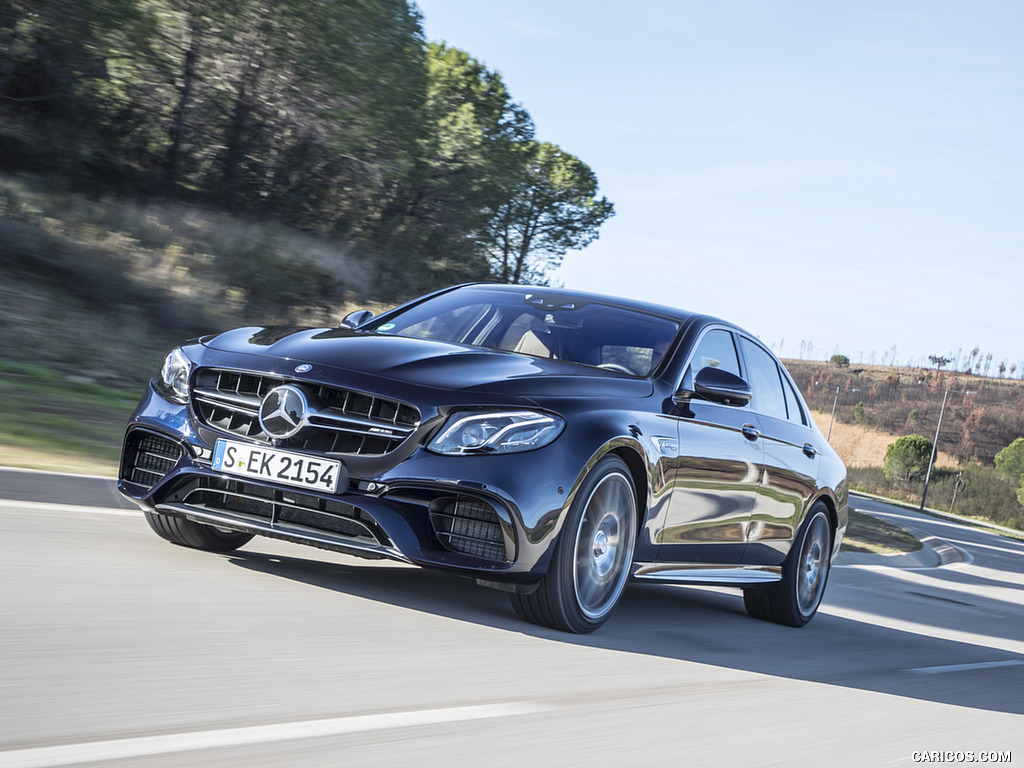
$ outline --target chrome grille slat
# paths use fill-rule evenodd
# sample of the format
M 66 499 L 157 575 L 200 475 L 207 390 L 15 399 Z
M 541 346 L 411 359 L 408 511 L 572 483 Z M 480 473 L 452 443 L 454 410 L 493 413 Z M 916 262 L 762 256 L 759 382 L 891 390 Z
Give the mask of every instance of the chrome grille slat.
M 407 436 L 414 431 L 414 427 L 402 427 L 393 422 L 382 423 L 368 419 L 357 419 L 341 414 L 337 415 L 331 412 L 325 411 L 310 419 L 311 423 L 324 427 L 363 434 L 369 429 L 377 428 L 386 429 L 396 434 Z
M 196 388 L 193 392 L 193 396 L 197 399 L 215 405 L 231 406 L 255 414 L 259 410 L 261 399 L 254 396 L 219 392 L 214 390 Z
M 350 455 L 381 456 L 391 452 L 416 431 L 420 421 L 420 414 L 416 408 L 406 403 L 344 388 L 225 369 L 200 369 L 192 393 L 194 411 L 204 424 L 222 431 L 267 443 L 272 442 L 259 423 L 259 409 L 263 399 L 273 388 L 289 383 L 302 387 L 317 400 L 320 406 L 317 413 L 311 415 L 308 424 L 285 447 L 343 456 Z

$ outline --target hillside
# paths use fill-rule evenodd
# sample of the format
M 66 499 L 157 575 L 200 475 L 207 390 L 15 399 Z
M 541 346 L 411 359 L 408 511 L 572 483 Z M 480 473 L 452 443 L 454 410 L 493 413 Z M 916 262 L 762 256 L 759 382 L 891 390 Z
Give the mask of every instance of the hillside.
M 139 203 L 53 191 L 38 177 L 0 176 L 0 340 L 6 361 L 51 367 L 64 373 L 110 383 L 143 384 L 168 348 L 192 336 L 246 324 L 285 323 L 336 324 L 346 309 L 368 293 L 370 267 L 343 244 L 279 225 L 255 222 L 194 206 L 165 202 Z
M 826 433 L 834 402 L 836 410 L 832 441 L 834 445 L 849 444 L 849 449 L 866 458 L 878 456 L 878 441 L 867 438 L 872 433 L 883 433 L 889 442 L 900 436 L 915 433 L 934 439 L 941 411 L 942 425 L 937 446 L 950 463 L 974 461 L 991 467 L 996 453 L 1024 434 L 1024 380 L 1000 379 L 947 371 L 876 366 L 837 367 L 831 363 L 785 360 L 786 365 Z M 943 413 L 942 406 L 947 387 L 949 392 Z M 848 463 L 859 465 L 859 458 Z
M 886 448 L 901 436 L 885 432 L 855 423 L 836 422 L 832 428 L 830 443 L 848 467 L 882 467 Z M 830 412 L 813 411 L 812 415 L 822 432 L 827 435 L 829 430 Z M 939 467 L 952 468 L 958 464 L 955 458 L 945 452 L 941 451 L 937 454 L 935 466 Z

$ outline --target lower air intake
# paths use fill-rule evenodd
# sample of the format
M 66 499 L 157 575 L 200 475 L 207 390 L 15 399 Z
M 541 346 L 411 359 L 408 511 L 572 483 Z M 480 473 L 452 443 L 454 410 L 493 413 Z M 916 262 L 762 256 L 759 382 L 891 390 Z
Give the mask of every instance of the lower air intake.
M 153 487 L 171 471 L 182 457 L 182 449 L 178 443 L 164 436 L 143 430 L 133 430 L 126 439 L 126 447 L 122 469 L 122 478 L 128 482 L 149 489 Z
M 489 503 L 477 499 L 459 498 L 447 498 L 435 501 L 431 506 L 431 520 L 440 542 L 449 550 L 495 562 L 505 563 L 509 560 L 499 515 Z

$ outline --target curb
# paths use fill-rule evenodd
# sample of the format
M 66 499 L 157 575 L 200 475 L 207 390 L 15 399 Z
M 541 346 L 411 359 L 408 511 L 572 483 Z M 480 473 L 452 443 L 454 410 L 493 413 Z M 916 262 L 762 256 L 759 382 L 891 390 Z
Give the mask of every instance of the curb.
M 973 559 L 969 553 L 953 544 L 919 529 L 905 525 L 897 525 L 912 535 L 922 544 L 922 548 L 914 552 L 898 554 L 886 554 L 851 552 L 840 552 L 834 564 L 840 566 L 879 566 L 903 568 L 935 568 L 965 562 L 971 563 Z M 868 494 L 856 494 L 864 497 L 892 504 L 893 506 L 917 510 L 917 508 Z M 861 510 L 865 514 L 870 514 L 869 510 Z
M 912 529 L 904 528 L 921 539 L 922 548 L 916 552 L 897 554 L 885 554 L 854 552 L 840 552 L 834 564 L 838 566 L 879 566 L 901 568 L 933 568 L 971 561 L 970 554 L 948 542 Z

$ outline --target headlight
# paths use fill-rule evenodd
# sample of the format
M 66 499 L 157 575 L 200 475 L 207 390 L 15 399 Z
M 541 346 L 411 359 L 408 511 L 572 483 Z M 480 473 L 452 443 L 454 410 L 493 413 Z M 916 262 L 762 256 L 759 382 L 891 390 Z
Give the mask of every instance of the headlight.
M 502 453 L 514 453 L 533 450 L 547 445 L 557 438 L 564 426 L 564 420 L 555 415 L 529 411 L 477 413 L 455 413 L 448 421 L 440 433 L 428 446 L 431 451 L 447 455 L 456 455 Z
M 154 379 L 155 388 L 166 398 L 178 404 L 187 404 L 189 399 L 189 378 L 192 364 L 182 350 L 178 348 L 169 353 L 164 360 L 158 377 Z

